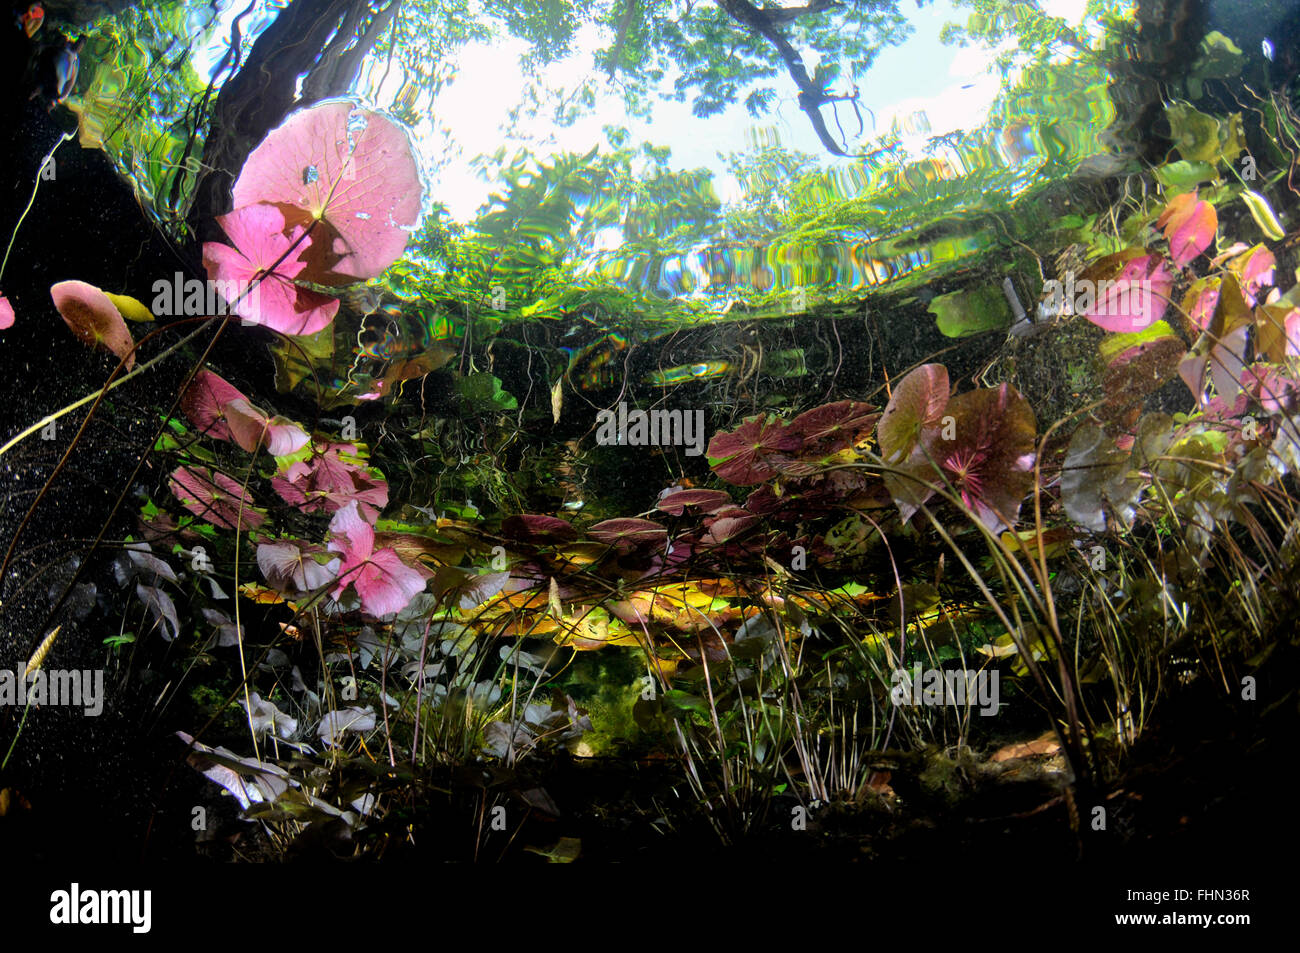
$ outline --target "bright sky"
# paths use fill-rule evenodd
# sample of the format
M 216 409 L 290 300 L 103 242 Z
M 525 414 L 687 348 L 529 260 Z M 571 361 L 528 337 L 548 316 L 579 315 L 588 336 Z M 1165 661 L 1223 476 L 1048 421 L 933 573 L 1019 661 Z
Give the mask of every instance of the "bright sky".
M 1002 78 L 989 70 L 993 54 L 982 49 L 944 46 L 938 36 L 945 22 L 965 22 L 968 10 L 955 10 L 949 0 L 937 0 L 920 10 L 907 1 L 903 5 L 915 31 L 903 45 L 882 50 L 862 85 L 862 103 L 875 114 L 875 133 L 886 132 L 895 118 L 924 112 L 930 127 L 917 132 L 914 145 L 919 148 L 928 137 L 980 125 L 1001 88 Z M 658 102 L 652 123 L 629 121 L 616 95 L 602 96 L 593 115 L 566 128 L 549 128 L 539 121 L 534 136 L 553 139 L 551 150 L 583 152 L 604 139 L 600 127 L 610 122 L 628 125 L 636 138 L 672 148 L 672 166 L 683 170 L 703 166 L 715 170 L 715 185 L 723 202 L 738 195 L 738 185 L 725 172 L 717 153 L 745 150 L 756 124 L 776 131 L 783 145 L 831 160 L 796 103 L 792 81 L 783 75 L 775 80 L 780 102 L 759 124 L 739 105 L 706 120 L 692 116 L 689 103 Z M 446 203 L 455 219 L 467 221 L 492 189 L 468 165 L 474 155 L 494 153 L 503 143 L 501 132 L 507 112 L 516 105 L 526 81 L 517 60 L 525 45 L 498 44 L 466 49 L 455 80 L 440 96 L 434 107 L 442 123 L 452 130 L 460 157 L 433 182 L 434 199 Z M 586 54 L 555 64 L 543 74 L 552 85 L 572 89 L 591 72 L 591 56 Z M 1085 0 L 1044 0 L 1043 9 L 1076 25 L 1083 17 Z M 847 133 L 856 132 L 856 121 L 849 107 L 839 111 Z M 874 132 L 864 110 L 868 136 Z M 506 143 L 509 152 L 517 143 Z
M 433 107 L 440 124 L 451 132 L 451 142 L 434 133 L 430 122 L 415 130 L 426 153 L 452 159 L 432 181 L 433 200 L 445 203 L 456 220 L 469 221 L 494 188 L 471 168 L 471 159 L 506 146 L 507 154 L 528 143 L 539 153 L 559 151 L 584 152 L 603 140 L 603 124 L 628 125 L 635 138 L 672 149 L 671 165 L 679 169 L 705 167 L 715 171 L 715 185 L 723 202 L 738 196 L 738 186 L 726 174 L 718 153 L 743 151 L 753 143 L 755 125 L 779 136 L 784 145 L 831 161 L 796 102 L 792 82 L 782 74 L 775 79 L 779 99 L 772 113 L 757 124 L 740 105 L 705 120 L 692 116 L 689 103 L 658 102 L 651 123 L 629 120 L 619 97 L 603 84 L 593 113 L 568 127 L 553 127 L 541 118 L 525 129 L 532 142 L 502 138 L 508 112 L 517 106 L 527 82 L 518 60 L 527 47 L 521 40 L 472 45 L 462 53 L 454 81 L 442 91 Z M 923 112 L 927 121 L 904 146 L 917 153 L 928 137 L 980 126 L 1003 81 L 991 71 L 992 51 L 944 46 L 937 37 L 945 22 L 964 22 L 969 11 L 955 9 L 949 0 L 937 0 L 919 10 L 906 0 L 902 4 L 914 32 L 903 45 L 882 50 L 862 84 L 861 102 L 875 114 L 875 128 L 864 110 L 868 136 L 885 132 L 896 118 L 908 129 L 907 118 Z M 552 65 L 541 76 L 551 87 L 572 90 L 593 72 L 592 56 L 587 52 Z M 1042 8 L 1076 26 L 1083 15 L 1085 0 L 1040 0 Z M 228 21 L 243 4 L 230 3 L 223 11 L 217 36 L 229 35 Z M 846 132 L 857 132 L 851 108 L 841 107 L 840 116 Z M 196 53 L 195 66 L 201 68 L 212 48 Z M 598 35 L 593 32 L 579 48 L 595 47 Z M 400 81 L 394 74 L 389 85 Z

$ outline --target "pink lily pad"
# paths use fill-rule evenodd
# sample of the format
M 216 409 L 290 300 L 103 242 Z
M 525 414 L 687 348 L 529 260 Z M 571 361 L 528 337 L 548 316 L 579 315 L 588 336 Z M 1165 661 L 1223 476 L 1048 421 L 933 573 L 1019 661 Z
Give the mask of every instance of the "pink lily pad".
M 1080 307 L 1080 312 L 1087 320 L 1108 331 L 1119 333 L 1134 333 L 1145 329 L 1162 317 L 1168 305 L 1175 278 L 1166 261 L 1160 254 L 1130 250 L 1106 258 L 1088 271 L 1097 288 L 1092 306 Z
M 949 400 L 949 379 L 946 367 L 940 364 L 927 364 L 915 369 L 896 385 L 890 400 L 877 426 L 877 436 L 880 453 L 886 464 L 897 465 L 908 459 L 919 445 L 923 430 L 937 423 L 943 416 Z
M 80 340 L 94 347 L 101 347 L 124 359 L 128 372 L 135 365 L 134 341 L 120 312 L 103 291 L 87 283 L 73 280 L 56 283 L 50 290 L 55 305 L 68 326 Z
M 6 296 L 0 295 L 0 330 L 4 330 L 14 325 L 15 319 L 15 312 L 13 307 L 9 300 Z
M 248 158 L 232 190 L 236 208 L 265 201 L 299 208 L 307 219 L 327 221 L 341 243 L 342 258 L 332 269 L 350 280 L 378 277 L 402 254 L 413 229 L 418 223 L 424 195 L 412 144 L 405 129 L 390 118 L 347 100 L 330 100 L 298 111 L 269 133 Z M 325 275 L 312 273 L 313 280 L 324 281 Z
M 293 453 L 305 446 L 310 438 L 304 429 L 282 417 L 269 417 L 251 405 L 240 391 L 216 374 L 205 369 L 199 371 L 182 398 L 182 408 L 186 415 L 204 434 L 233 442 L 249 453 L 256 452 L 264 443 L 272 455 L 279 456 Z
M 385 480 L 374 476 L 363 467 L 342 459 L 343 454 L 353 455 L 358 451 L 354 445 L 318 442 L 314 447 L 314 455 L 310 460 L 294 462 L 283 475 L 272 478 L 272 486 L 284 500 L 305 512 L 323 511 L 332 513 L 351 502 L 358 502 L 361 514 L 372 522 L 388 503 L 388 486 Z
M 651 547 L 667 540 L 667 529 L 658 523 L 638 518 L 616 518 L 597 523 L 587 529 L 587 534 L 590 538 L 626 552 L 634 549 Z
M 799 415 L 788 423 L 787 429 L 802 436 L 805 442 L 805 449 L 814 444 L 819 451 L 831 453 L 851 446 L 859 434 L 872 428 L 881 416 L 873 406 L 858 401 L 842 400 L 814 408 Z
M 659 499 L 656 508 L 670 515 L 682 516 L 688 507 L 697 512 L 712 512 L 718 508 L 732 504 L 731 497 L 725 491 L 702 489 L 687 489 L 673 492 Z
M 930 456 L 940 467 L 963 501 L 990 530 L 1014 526 L 1022 500 L 1032 487 L 1035 452 L 1036 418 L 1028 402 L 1012 387 L 1005 383 L 995 388 L 986 388 L 958 395 L 951 400 L 947 409 L 955 418 L 952 440 L 945 440 L 941 430 L 935 432 L 929 446 Z
M 519 514 L 508 518 L 502 522 L 502 534 L 511 539 L 541 545 L 549 545 L 571 541 L 578 536 L 577 530 L 567 522 L 556 517 L 536 514 Z
M 1221 277 L 1207 277 L 1194 282 L 1183 299 L 1182 307 L 1193 324 L 1202 331 L 1208 328 L 1218 304 L 1221 290 Z
M 1217 228 L 1217 214 L 1213 206 L 1198 199 L 1196 192 L 1173 197 L 1157 220 L 1157 227 L 1162 227 L 1170 246 L 1170 255 L 1176 265 L 1182 268 L 1206 250 L 1214 239 Z
M 339 300 L 298 286 L 291 281 L 307 267 L 302 257 L 308 250 L 311 240 L 298 241 L 306 229 L 296 224 L 286 236 L 284 215 L 276 206 L 263 203 L 245 206 L 216 219 L 235 246 L 218 243 L 204 243 L 203 260 L 211 280 L 219 282 L 234 312 L 249 323 L 263 325 L 285 334 L 305 335 L 314 334 L 330 324 L 339 307 Z
M 205 467 L 179 467 L 170 475 L 169 488 L 186 509 L 202 519 L 222 528 L 246 530 L 258 527 L 265 521 L 265 515 L 253 508 L 253 500 L 244 490 L 241 484 L 225 474 Z
M 782 456 L 800 447 L 803 441 L 801 436 L 787 431 L 784 422 L 770 417 L 757 416 L 748 419 L 733 432 L 717 434 L 710 441 L 707 450 L 710 465 L 720 478 L 732 484 L 743 486 L 764 482 L 776 475 L 778 471 L 767 458 Z
M 330 525 L 329 550 L 340 554 L 341 562 L 334 598 L 338 599 L 350 583 L 361 601 L 363 611 L 375 617 L 384 617 L 400 611 L 419 593 L 425 589 L 426 579 L 422 573 L 402 562 L 395 550 L 388 548 L 376 550 L 374 528 L 359 514 L 356 500 L 336 511 Z
M 1276 259 L 1273 253 L 1261 244 L 1257 244 L 1244 253 L 1232 259 L 1226 267 L 1236 276 L 1247 305 L 1254 307 L 1258 302 L 1264 289 L 1273 285 L 1275 279 Z

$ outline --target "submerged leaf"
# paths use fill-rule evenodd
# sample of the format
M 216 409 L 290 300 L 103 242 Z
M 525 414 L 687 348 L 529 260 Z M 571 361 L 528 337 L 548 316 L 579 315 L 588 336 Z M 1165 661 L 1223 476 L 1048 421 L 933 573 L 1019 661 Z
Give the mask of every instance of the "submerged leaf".
M 1085 423 L 1076 430 L 1071 440 L 1060 479 L 1062 499 L 1066 513 L 1077 523 L 1093 532 L 1100 533 L 1106 530 L 1108 512 L 1112 514 L 1126 527 L 1132 523 L 1137 499 L 1142 487 L 1142 480 L 1129 473 L 1129 453 L 1119 450 L 1100 428 L 1090 423 Z
M 634 549 L 652 547 L 667 540 L 667 529 L 661 525 L 648 520 L 633 518 L 615 518 L 595 524 L 588 528 L 587 534 L 590 538 L 612 546 L 621 551 L 630 551 Z
M 710 465 L 720 478 L 735 485 L 744 486 L 763 482 L 777 475 L 777 470 L 765 458 L 785 454 L 800 447 L 803 441 L 800 435 L 788 431 L 783 422 L 769 416 L 757 416 L 746 420 L 734 432 L 717 434 L 711 440 L 706 451 Z
M 887 464 L 896 465 L 908 459 L 919 445 L 923 429 L 936 424 L 943 415 L 949 399 L 949 379 L 946 367 L 939 364 L 928 364 L 915 369 L 898 384 L 877 426 L 877 437 L 881 455 Z
M 72 332 L 83 342 L 95 347 L 101 347 L 124 359 L 127 371 L 135 365 L 134 341 L 119 311 L 103 291 L 82 281 L 64 281 L 53 285 L 50 290 L 57 309 Z
M 928 452 L 960 495 L 963 501 L 989 529 L 1011 528 L 1017 520 L 1021 501 L 1033 486 L 1035 453 L 1036 419 L 1028 402 L 1010 385 L 1005 383 L 997 387 L 971 391 L 953 398 L 946 408 L 954 417 L 953 439 L 947 440 L 941 430 L 929 441 Z
M 1177 266 L 1184 267 L 1204 251 L 1214 239 L 1218 223 L 1216 210 L 1207 202 L 1198 199 L 1196 191 L 1172 198 L 1157 220 L 1157 226 L 1164 228 L 1172 259 Z

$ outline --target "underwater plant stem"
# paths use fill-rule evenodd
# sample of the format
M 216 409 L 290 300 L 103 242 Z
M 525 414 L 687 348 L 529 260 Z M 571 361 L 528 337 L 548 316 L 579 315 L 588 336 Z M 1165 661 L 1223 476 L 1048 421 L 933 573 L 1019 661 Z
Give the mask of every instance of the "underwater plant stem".
M 4 271 L 16 240 L 17 235 L 26 217 L 32 208 L 42 180 L 42 173 L 60 146 L 74 137 L 72 133 L 63 133 L 59 140 L 46 155 L 38 168 L 31 195 L 27 204 L 17 221 L 4 256 L 0 261 L 0 280 L 2 280 Z
M 53 412 L 22 431 L 0 446 L 0 457 L 20 442 L 55 421 L 105 394 L 150 369 L 172 354 L 175 350 L 186 344 L 203 331 L 206 325 L 202 325 L 170 348 L 118 378 L 111 381 L 105 387 Z

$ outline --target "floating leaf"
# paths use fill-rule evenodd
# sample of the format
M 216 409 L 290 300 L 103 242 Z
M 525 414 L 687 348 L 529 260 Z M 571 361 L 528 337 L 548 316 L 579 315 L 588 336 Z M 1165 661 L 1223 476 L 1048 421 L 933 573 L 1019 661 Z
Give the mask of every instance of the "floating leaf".
M 1185 103 L 1177 103 L 1166 107 L 1165 111 L 1171 130 L 1171 138 L 1185 161 L 1215 163 L 1220 153 L 1220 123 L 1214 117 L 1201 112 Z
M 313 219 L 326 221 L 342 243 L 342 259 L 330 267 L 340 275 L 356 279 L 377 277 L 400 257 L 420 216 L 424 192 L 411 142 L 405 129 L 390 118 L 346 100 L 331 100 L 297 111 L 276 128 L 251 152 L 232 190 L 235 208 L 265 201 L 295 207 Z M 312 273 L 312 280 L 324 281 L 325 273 Z
M 15 313 L 12 305 L 6 296 L 0 295 L 0 330 L 6 329 L 12 326 L 15 320 Z
M 1202 183 L 1214 181 L 1217 177 L 1217 172 L 1214 164 L 1202 161 L 1192 162 L 1182 160 L 1177 162 L 1167 163 L 1155 169 L 1154 173 L 1159 182 L 1170 192 L 1178 193 L 1193 190 Z
M 1162 255 L 1131 249 L 1102 259 L 1089 268 L 1083 277 L 1087 281 L 1076 308 L 1087 320 L 1108 331 L 1123 333 L 1139 331 L 1161 318 L 1168 305 L 1174 277 Z
M 518 403 L 514 396 L 503 389 L 501 380 L 488 372 L 475 372 L 457 380 L 456 389 L 468 406 L 468 410 L 475 413 L 484 413 L 503 412 L 517 409 Z
M 203 245 L 203 260 L 209 276 L 222 292 L 233 312 L 249 323 L 263 325 L 285 334 L 306 335 L 317 333 L 330 324 L 339 307 L 339 300 L 296 285 L 292 279 L 307 267 L 303 258 L 312 242 L 304 238 L 305 228 L 295 225 L 286 236 L 284 215 L 276 206 L 264 203 L 246 206 L 216 219 L 235 246 L 212 242 Z
M 134 341 L 120 313 L 103 291 L 82 281 L 65 281 L 53 285 L 50 290 L 56 307 L 67 325 L 80 340 L 94 347 L 101 347 L 124 359 L 126 370 L 132 369 L 135 362 L 133 351 Z

